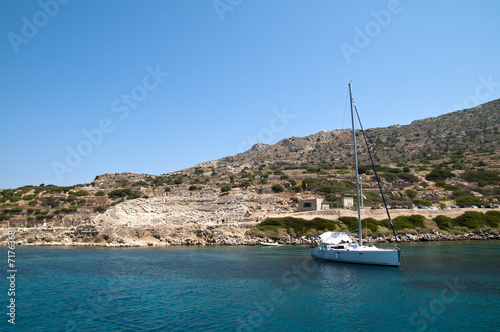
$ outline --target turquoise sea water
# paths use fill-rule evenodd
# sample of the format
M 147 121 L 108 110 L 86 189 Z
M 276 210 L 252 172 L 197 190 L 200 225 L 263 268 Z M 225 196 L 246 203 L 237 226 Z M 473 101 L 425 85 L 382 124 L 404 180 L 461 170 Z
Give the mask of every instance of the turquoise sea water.
M 311 260 L 308 247 L 200 247 L 125 249 L 94 248 L 16 247 L 16 325 L 9 324 L 7 313 L 9 283 L 3 277 L 3 318 L 0 324 L 0 330 L 37 331 L 320 331 L 328 330 L 337 331 L 496 331 L 500 330 L 500 241 L 404 244 L 401 268 L 354 265 Z M 7 277 L 7 248 L 0 248 L 5 261 L 4 273 Z

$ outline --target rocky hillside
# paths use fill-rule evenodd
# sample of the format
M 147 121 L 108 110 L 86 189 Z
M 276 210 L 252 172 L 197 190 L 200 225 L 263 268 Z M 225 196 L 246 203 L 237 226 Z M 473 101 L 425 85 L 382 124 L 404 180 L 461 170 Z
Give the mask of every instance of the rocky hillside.
M 409 125 L 403 126 L 397 125 L 384 128 L 368 129 L 366 132 L 370 142 L 372 151 L 377 162 L 385 163 L 392 162 L 421 162 L 427 158 L 445 156 L 455 152 L 469 152 L 486 151 L 499 153 L 500 100 L 496 100 L 471 109 L 462 110 L 442 115 L 438 117 L 415 121 Z M 220 162 L 244 163 L 291 164 L 311 164 L 318 165 L 324 163 L 336 166 L 351 165 L 352 139 L 351 130 L 335 130 L 333 131 L 324 131 L 303 138 L 295 137 L 287 138 L 273 145 L 257 144 L 249 150 L 236 156 L 224 158 Z M 368 156 L 364 147 L 360 148 L 359 155 L 360 160 L 367 160 Z
M 166 233 L 150 233 L 152 238 L 166 238 L 186 227 L 221 227 L 222 221 L 236 224 L 235 234 L 240 234 L 257 221 L 271 215 L 295 214 L 299 198 L 315 196 L 323 199 L 324 203 L 330 206 L 334 219 L 339 216 L 340 199 L 355 192 L 351 134 L 350 130 L 321 131 L 306 137 L 291 137 L 272 145 L 257 143 L 249 150 L 237 155 L 199 164 L 194 167 L 163 175 L 152 175 L 128 173 L 98 175 L 91 183 L 67 187 L 49 185 L 31 186 L 0 190 L 0 225 L 32 228 L 41 227 L 72 227 L 75 231 L 79 227 L 94 227 L 111 230 L 106 238 L 118 240 L 117 230 L 134 229 L 142 232 L 148 228 L 166 227 Z M 459 206 L 496 206 L 500 199 L 500 99 L 473 108 L 413 122 L 409 125 L 366 130 L 388 203 L 395 208 L 416 206 L 440 208 Z M 373 172 L 368 166 L 366 147 L 362 147 L 361 133 L 357 133 L 360 139 L 359 156 L 365 207 L 375 210 L 382 205 Z

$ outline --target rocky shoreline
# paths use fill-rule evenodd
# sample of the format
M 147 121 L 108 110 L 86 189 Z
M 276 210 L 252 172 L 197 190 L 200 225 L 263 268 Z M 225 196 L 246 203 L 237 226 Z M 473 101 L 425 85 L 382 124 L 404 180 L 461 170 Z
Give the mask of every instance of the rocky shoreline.
M 441 233 L 438 231 L 434 230 L 429 233 L 415 234 L 398 234 L 398 242 L 417 242 L 440 241 L 455 241 L 478 240 L 500 240 L 500 232 L 493 230 L 480 230 L 472 232 L 459 235 L 453 235 Z M 377 243 L 386 243 L 395 242 L 394 236 L 391 237 L 383 236 L 374 238 L 369 237 L 365 240 L 368 242 Z
M 310 245 L 311 237 L 301 236 L 293 238 L 289 236 L 281 238 L 272 238 L 248 237 L 244 233 L 248 226 L 242 225 L 219 225 L 179 230 L 165 227 L 133 228 L 126 229 L 120 228 L 108 228 L 98 229 L 90 227 L 86 228 L 28 229 L 16 229 L 16 246 L 56 246 L 93 247 L 108 247 L 112 248 L 127 247 L 176 246 L 253 246 L 260 245 L 260 242 L 277 242 L 284 245 Z M 456 241 L 477 240 L 500 240 L 500 232 L 493 230 L 480 230 L 464 234 L 456 235 L 445 234 L 433 229 L 430 233 L 412 234 L 398 234 L 398 242 Z M 394 236 L 381 236 L 379 237 L 368 237 L 364 239 L 365 243 L 396 243 Z M 4 234 L 0 239 L 2 245 L 7 247 L 7 239 Z

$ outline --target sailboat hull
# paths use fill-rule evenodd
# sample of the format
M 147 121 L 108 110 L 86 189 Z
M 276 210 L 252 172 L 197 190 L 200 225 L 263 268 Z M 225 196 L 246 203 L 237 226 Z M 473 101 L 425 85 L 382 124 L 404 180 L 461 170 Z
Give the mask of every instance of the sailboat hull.
M 317 246 L 310 249 L 311 256 L 318 259 L 336 262 L 346 263 L 363 264 L 399 267 L 400 264 L 399 259 L 399 250 L 394 249 L 394 250 L 381 249 L 374 247 L 363 247 L 347 249 L 334 249 L 327 245 L 320 245 L 322 246 Z

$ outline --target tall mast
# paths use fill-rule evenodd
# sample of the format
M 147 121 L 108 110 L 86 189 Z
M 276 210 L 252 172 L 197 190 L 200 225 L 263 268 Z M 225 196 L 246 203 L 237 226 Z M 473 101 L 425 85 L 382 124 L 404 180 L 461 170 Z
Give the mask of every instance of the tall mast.
M 359 180 L 358 171 L 357 151 L 356 140 L 355 128 L 354 113 L 354 103 L 352 95 L 352 87 L 350 82 L 349 84 L 350 104 L 351 112 L 352 126 L 352 130 L 354 149 L 354 159 L 355 167 L 357 202 L 358 222 L 359 238 L 360 246 L 362 246 L 362 231 L 361 223 L 360 200 Z

